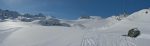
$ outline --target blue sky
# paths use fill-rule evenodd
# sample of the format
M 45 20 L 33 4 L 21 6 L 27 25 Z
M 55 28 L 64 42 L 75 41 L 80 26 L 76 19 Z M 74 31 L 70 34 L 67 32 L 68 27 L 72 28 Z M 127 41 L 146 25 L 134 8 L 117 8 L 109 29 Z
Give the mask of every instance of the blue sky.
M 0 0 L 0 8 L 2 9 L 6 9 L 20 12 L 21 13 L 32 13 L 30 14 L 45 13 L 43 14 L 54 16 L 60 18 L 71 19 L 75 19 L 79 17 L 79 16 L 86 15 L 96 16 L 107 17 L 114 15 L 117 15 L 123 13 L 125 11 L 129 14 L 130 14 L 136 11 L 146 8 L 150 8 L 150 0 Z

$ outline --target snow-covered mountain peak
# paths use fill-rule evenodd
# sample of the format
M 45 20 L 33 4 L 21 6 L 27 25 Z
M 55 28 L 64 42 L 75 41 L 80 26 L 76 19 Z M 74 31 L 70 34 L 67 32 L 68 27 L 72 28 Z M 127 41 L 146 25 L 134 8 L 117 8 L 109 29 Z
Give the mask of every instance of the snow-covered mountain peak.
M 137 12 L 135 12 L 127 17 L 126 19 L 130 21 L 141 22 L 147 22 L 145 23 L 150 22 L 150 17 L 149 19 L 150 15 L 150 9 L 144 9 L 142 10 L 141 10 Z

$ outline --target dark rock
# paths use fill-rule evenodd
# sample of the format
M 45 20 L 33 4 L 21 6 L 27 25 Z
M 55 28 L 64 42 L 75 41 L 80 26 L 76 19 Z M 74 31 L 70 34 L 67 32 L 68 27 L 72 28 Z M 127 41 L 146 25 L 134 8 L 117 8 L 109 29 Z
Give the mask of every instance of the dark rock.
M 134 28 L 128 31 L 128 36 L 130 37 L 134 37 L 135 38 L 140 35 L 140 30 L 136 29 L 138 28 Z
M 90 19 L 92 17 L 88 16 L 81 16 L 80 19 Z

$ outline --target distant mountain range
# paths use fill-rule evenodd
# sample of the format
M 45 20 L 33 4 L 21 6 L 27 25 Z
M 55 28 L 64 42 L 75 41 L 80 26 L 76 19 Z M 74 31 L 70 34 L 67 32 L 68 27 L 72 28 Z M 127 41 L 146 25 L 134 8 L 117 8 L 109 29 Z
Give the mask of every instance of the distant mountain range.
M 0 22 L 2 22 L 10 20 L 15 20 L 23 22 L 31 22 L 37 20 L 38 20 L 37 23 L 44 26 L 67 26 L 68 27 L 72 25 L 73 23 L 78 24 L 79 24 L 83 23 L 81 24 L 86 23 L 91 23 L 92 24 L 95 19 L 96 22 L 100 22 L 105 24 L 106 23 L 112 23 L 110 25 L 114 23 L 116 23 L 116 21 L 119 21 L 128 16 L 127 14 L 122 14 L 118 16 L 115 16 L 109 17 L 103 20 L 106 20 L 104 21 L 101 20 L 104 19 L 99 16 L 82 16 L 78 18 L 80 19 L 73 21 L 75 20 L 65 20 L 56 18 L 56 17 L 44 15 L 45 14 L 40 13 L 36 15 L 28 14 L 29 13 L 21 14 L 20 13 L 15 11 L 5 10 L 0 9 Z M 97 25 L 99 26 L 101 25 L 95 24 L 93 25 Z M 72 23 L 69 22 L 74 22 Z

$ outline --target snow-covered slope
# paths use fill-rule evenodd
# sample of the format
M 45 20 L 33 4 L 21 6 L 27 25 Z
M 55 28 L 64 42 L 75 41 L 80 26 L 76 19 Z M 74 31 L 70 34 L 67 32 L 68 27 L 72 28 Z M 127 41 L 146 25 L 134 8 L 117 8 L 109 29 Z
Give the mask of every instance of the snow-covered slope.
M 123 20 L 116 24 L 112 26 L 108 27 L 106 28 L 108 29 L 103 30 L 103 32 L 114 33 L 120 35 L 120 36 L 124 34 L 127 34 L 128 30 L 132 29 L 133 28 L 137 28 L 141 31 L 141 35 L 139 37 L 135 38 L 131 38 L 132 40 L 132 41 L 129 39 L 126 40 L 131 42 L 128 42 L 128 44 L 134 44 L 134 46 L 149 46 L 150 44 L 149 45 L 150 39 L 150 30 L 149 32 L 150 28 L 149 29 L 150 25 L 149 27 L 150 23 L 150 9 L 144 9 L 142 10 L 141 10 L 132 14 Z M 117 38 L 118 40 L 118 37 Z
M 93 19 L 94 17 L 91 19 L 87 19 L 69 20 L 61 20 L 61 23 L 67 23 L 71 25 L 71 27 L 59 26 L 45 26 L 39 25 L 34 22 L 28 22 L 12 21 L 0 22 L 0 46 L 149 46 L 150 40 L 150 27 L 149 29 L 150 21 L 150 9 L 145 9 L 141 10 L 132 14 L 127 17 L 122 19 L 121 21 L 116 19 L 116 16 L 111 17 L 104 19 Z M 141 35 L 139 37 L 135 38 L 133 38 L 122 36 L 123 35 L 127 34 L 128 30 L 132 29 L 133 28 L 137 28 L 141 31 Z M 97 18 L 99 18 L 99 17 L 95 17 Z

